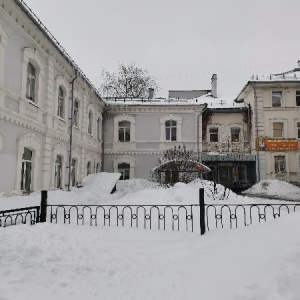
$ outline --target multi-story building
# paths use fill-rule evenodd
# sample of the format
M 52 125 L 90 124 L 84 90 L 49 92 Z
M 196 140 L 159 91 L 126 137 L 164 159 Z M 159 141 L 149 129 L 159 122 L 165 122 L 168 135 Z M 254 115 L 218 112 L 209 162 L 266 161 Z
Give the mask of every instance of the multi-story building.
M 298 61 L 298 68 L 280 74 L 266 75 L 253 75 L 244 87 L 238 96 L 236 101 L 246 103 L 251 105 L 253 111 L 252 118 L 252 124 L 251 145 L 252 153 L 256 155 L 257 161 L 256 166 L 257 180 L 270 179 L 278 179 L 296 183 L 300 183 L 300 153 L 299 149 L 300 135 L 300 65 Z
M 213 171 L 206 176 L 229 187 L 244 188 L 261 179 L 276 178 L 293 182 L 300 182 L 299 148 L 300 132 L 300 69 L 267 77 L 255 76 L 246 84 L 236 100 L 217 97 L 217 75 L 213 74 L 211 90 L 171 91 L 169 99 L 126 99 L 110 101 L 104 101 L 91 83 L 76 64 L 41 22 L 21 0 L 0 0 L 0 192 L 27 192 L 49 188 L 66 189 L 76 185 L 88 174 L 102 171 L 122 173 L 122 179 L 135 178 L 149 178 L 150 173 L 165 150 L 183 144 L 195 153 L 195 158 L 209 166 Z
M 30 11 L 21 0 L 0 0 L 0 179 L 0 191 L 5 192 L 15 191 L 20 192 L 53 188 L 66 188 L 74 185 L 90 172 L 100 171 L 101 167 L 102 121 L 102 112 L 104 104 L 96 90 L 79 68 L 45 27 Z

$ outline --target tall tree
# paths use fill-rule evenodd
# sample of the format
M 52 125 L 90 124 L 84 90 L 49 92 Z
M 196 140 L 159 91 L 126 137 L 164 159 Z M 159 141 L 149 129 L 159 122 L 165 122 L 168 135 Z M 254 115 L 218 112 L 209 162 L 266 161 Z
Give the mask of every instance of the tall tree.
M 132 98 L 148 98 L 149 94 L 149 89 L 153 89 L 155 93 L 159 89 L 158 85 L 153 77 L 149 75 L 147 70 L 139 67 L 133 62 L 127 65 L 120 63 L 118 67 L 118 71 L 116 73 L 107 71 L 105 68 L 102 72 L 103 83 L 101 87 L 103 95 L 109 97 Z

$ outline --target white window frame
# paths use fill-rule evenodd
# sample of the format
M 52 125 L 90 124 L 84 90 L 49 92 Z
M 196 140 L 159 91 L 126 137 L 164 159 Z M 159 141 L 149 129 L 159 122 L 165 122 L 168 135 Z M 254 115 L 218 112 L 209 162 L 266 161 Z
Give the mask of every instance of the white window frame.
M 126 180 L 131 179 L 130 176 L 130 164 L 126 163 L 123 162 L 123 163 L 118 164 L 118 172 L 121 173 L 121 176 L 119 180 Z M 125 164 L 129 166 L 129 168 L 120 169 L 120 166 L 123 164 Z
M 0 22 L 0 84 L 4 85 L 5 71 L 5 54 L 6 48 L 8 44 L 9 37 L 5 28 L 1 21 Z
M 77 128 L 79 128 L 80 112 L 80 102 L 77 97 L 74 101 L 73 116 L 73 125 Z M 78 103 L 78 109 L 76 109 L 76 103 Z
M 130 121 L 127 121 L 123 120 L 118 122 L 118 134 L 119 136 L 118 141 L 123 143 L 124 142 L 130 142 L 131 138 L 130 137 L 131 125 Z M 123 139 L 124 140 L 120 139 L 120 132 L 124 133 L 123 134 Z M 127 134 L 129 130 L 129 139 L 127 139 L 126 132 Z M 126 124 L 127 125 L 123 126 L 119 124 L 123 123 L 126 122 Z
M 234 144 L 238 143 L 242 143 L 244 142 L 243 133 L 243 126 L 236 124 L 229 126 L 229 131 L 230 143 L 234 143 Z M 232 141 L 232 129 L 239 129 L 239 141 L 236 142 Z
M 93 135 L 93 126 L 94 112 L 92 110 L 88 110 L 88 117 L 87 128 L 87 132 L 89 135 Z
M 182 142 L 182 120 L 183 120 L 181 116 L 173 114 L 167 114 L 169 115 L 165 115 L 160 118 L 160 142 L 175 143 Z M 176 141 L 171 141 L 166 139 L 166 121 L 168 121 L 171 120 L 176 121 Z
M 118 167 L 121 163 L 125 163 L 130 165 L 130 173 L 129 178 L 131 179 L 135 178 L 135 167 L 136 163 L 134 158 L 126 156 L 122 156 L 115 159 L 114 158 L 113 165 L 113 172 L 118 173 Z
M 176 142 L 177 140 L 177 121 L 173 120 L 166 120 L 165 123 L 165 138 L 167 142 Z M 175 128 L 175 139 L 172 139 L 173 135 L 172 136 L 172 132 Z M 171 124 L 166 124 L 169 123 Z M 168 137 L 169 134 L 169 139 Z M 167 133 L 168 131 L 168 135 Z
M 61 76 L 56 76 L 55 79 L 55 103 L 54 107 L 55 111 L 54 110 L 54 115 L 61 119 L 66 121 L 68 117 L 68 100 L 70 95 L 69 94 L 69 90 L 68 88 L 69 84 L 65 77 Z M 59 110 L 59 104 L 58 106 L 59 100 L 59 90 L 61 87 L 64 93 L 63 115 L 64 116 L 60 116 L 58 112 Z
M 271 93 L 271 107 L 274 108 L 282 108 L 283 106 L 283 99 L 284 95 L 283 90 L 272 90 Z M 280 93 L 281 95 L 280 101 L 280 105 L 278 106 L 274 106 L 273 103 L 273 94 L 275 94 L 276 93 Z
M 283 123 L 283 137 L 277 137 L 278 139 L 282 138 L 286 138 L 287 136 L 287 121 L 286 119 L 278 118 L 273 118 L 275 119 L 270 119 L 270 125 L 269 123 L 270 128 L 270 132 L 269 136 L 273 138 L 275 138 L 274 135 L 274 123 Z
M 296 107 L 300 107 L 300 90 L 296 90 L 295 93 L 295 105 Z M 299 105 L 297 105 L 297 104 L 297 99 L 299 103 Z
M 207 128 L 207 142 L 212 143 L 220 143 L 220 126 L 216 125 L 208 125 Z M 210 135 L 211 133 L 210 134 L 210 129 L 217 129 L 218 131 L 218 140 L 217 142 L 211 141 Z
M 43 83 L 43 79 L 45 75 L 45 68 L 43 63 L 41 57 L 36 49 L 28 48 L 23 48 L 22 53 L 22 76 L 21 91 L 21 95 L 30 102 L 34 103 L 38 106 L 42 105 L 41 104 L 42 97 Z M 35 94 L 36 98 L 34 102 L 26 98 L 27 82 L 27 69 L 29 61 L 35 68 L 36 72 L 36 89 Z
M 63 187 L 62 185 L 63 173 L 63 157 L 60 155 L 56 155 L 55 160 L 55 170 L 54 187 L 60 189 L 64 188 Z M 60 163 L 56 162 L 60 159 L 61 160 Z
M 295 135 L 296 139 L 300 140 L 300 118 L 296 119 L 295 120 Z
M 114 132 L 113 141 L 116 143 L 134 143 L 135 141 L 135 128 L 136 122 L 135 117 L 134 117 L 130 115 L 119 115 L 114 118 Z M 130 141 L 126 142 L 119 142 L 119 122 L 121 122 L 122 121 L 126 121 L 130 122 Z
M 35 103 L 36 102 L 37 88 L 37 81 L 36 77 L 37 71 L 36 67 L 31 63 L 33 62 L 28 62 L 27 66 L 26 83 L 26 95 L 25 95 L 27 99 Z
M 21 177 L 20 188 L 22 192 L 31 192 L 32 190 L 33 169 L 33 155 L 34 151 L 31 149 L 27 147 L 24 147 L 23 150 L 24 151 L 23 153 L 24 155 L 25 149 L 29 149 L 27 150 L 31 151 L 31 159 L 29 160 L 24 159 L 22 154 L 22 160 L 21 173 Z M 30 164 L 30 176 L 29 174 L 30 182 L 29 189 L 23 188 L 24 187 L 27 185 L 27 179 L 26 175 L 28 170 L 27 169 Z
M 28 148 L 33 151 L 32 162 L 32 182 L 31 180 L 32 186 L 31 185 L 32 191 L 37 191 L 39 188 L 39 179 L 40 177 L 38 172 L 39 168 L 41 152 L 41 143 L 33 133 L 30 133 L 25 135 L 18 138 L 18 143 L 17 150 L 18 148 L 17 160 L 16 179 L 15 186 L 15 190 L 20 192 L 21 188 L 21 175 L 22 157 L 24 152 L 24 148 Z
M 68 151 L 66 147 L 62 144 L 61 143 L 54 145 L 52 149 L 52 173 L 52 187 L 57 189 L 55 180 L 56 178 L 55 172 L 56 170 L 56 160 L 57 156 L 61 156 L 62 160 L 62 173 L 61 188 L 64 189 L 66 184 L 65 178 L 66 176 L 66 162 L 68 158 Z
M 57 114 L 60 118 L 64 119 L 65 109 L 65 101 L 66 103 L 65 96 L 65 91 L 63 87 L 64 86 L 59 86 L 58 90 L 57 107 Z

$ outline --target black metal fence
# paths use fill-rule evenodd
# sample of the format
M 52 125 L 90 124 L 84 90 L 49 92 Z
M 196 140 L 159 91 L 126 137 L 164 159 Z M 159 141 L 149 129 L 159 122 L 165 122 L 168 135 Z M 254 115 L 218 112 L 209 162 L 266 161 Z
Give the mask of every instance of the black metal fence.
M 13 225 L 22 224 L 28 224 L 33 225 L 39 222 L 40 212 L 40 207 L 38 206 L 31 206 L 33 207 L 29 207 L 16 209 L 1 211 L 0 212 L 0 227 L 5 227 Z
M 204 189 L 200 189 L 199 194 L 199 204 L 183 205 L 48 205 L 48 218 L 51 223 L 58 223 L 79 225 L 102 226 L 116 226 L 175 231 L 188 231 L 201 234 L 213 229 L 226 228 L 231 229 L 271 220 L 298 210 L 300 211 L 300 203 L 278 204 L 204 204 Z
M 47 205 L 47 191 L 42 191 L 41 208 L 38 206 L 0 212 L 0 227 L 4 227 L 21 223 L 26 224 L 34 224 L 38 222 L 45 222 L 48 220 L 52 223 L 96 226 L 116 226 L 175 231 L 188 231 L 201 234 L 214 229 L 223 228 L 231 229 L 271 220 L 296 211 L 300 211 L 300 203 L 262 204 L 205 204 L 204 199 L 204 189 L 199 189 L 199 203 L 187 205 L 77 205 Z

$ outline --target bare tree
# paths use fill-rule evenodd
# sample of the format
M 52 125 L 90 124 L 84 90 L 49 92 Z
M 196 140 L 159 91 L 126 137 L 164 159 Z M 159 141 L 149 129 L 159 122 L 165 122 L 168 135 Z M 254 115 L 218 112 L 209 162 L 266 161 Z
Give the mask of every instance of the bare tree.
M 119 64 L 117 73 L 110 72 L 105 69 L 103 69 L 102 73 L 103 83 L 101 87 L 104 96 L 110 97 L 127 98 L 148 98 L 149 89 L 153 89 L 155 93 L 159 89 L 158 85 L 153 77 L 149 75 L 147 70 L 139 67 L 133 62 L 126 65 L 123 63 Z

